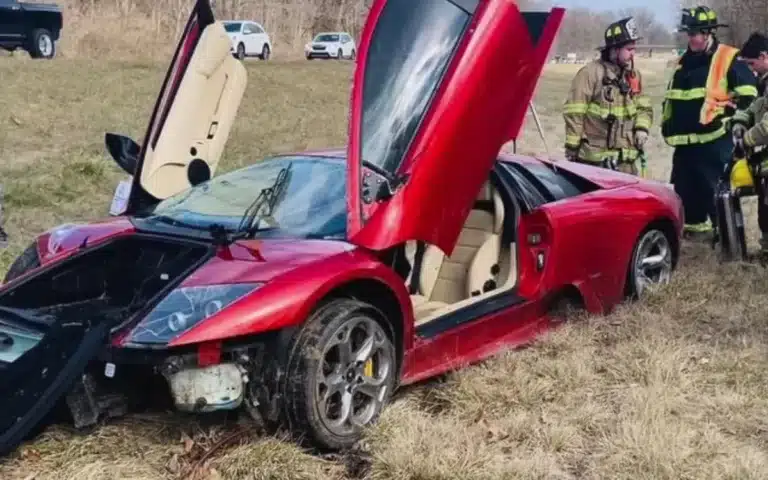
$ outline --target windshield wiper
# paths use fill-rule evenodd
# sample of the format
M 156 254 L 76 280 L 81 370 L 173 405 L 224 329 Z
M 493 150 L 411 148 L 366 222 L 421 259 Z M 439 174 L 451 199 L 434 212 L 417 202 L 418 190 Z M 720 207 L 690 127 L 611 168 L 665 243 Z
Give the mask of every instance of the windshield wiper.
M 263 188 L 257 197 L 245 211 L 237 228 L 232 234 L 229 239 L 230 242 L 243 238 L 247 238 L 260 230 L 253 226 L 260 210 L 266 203 L 267 207 L 266 216 L 271 216 L 273 208 L 285 189 L 292 167 L 292 163 L 287 164 L 289 165 L 279 171 L 273 184 L 269 187 Z

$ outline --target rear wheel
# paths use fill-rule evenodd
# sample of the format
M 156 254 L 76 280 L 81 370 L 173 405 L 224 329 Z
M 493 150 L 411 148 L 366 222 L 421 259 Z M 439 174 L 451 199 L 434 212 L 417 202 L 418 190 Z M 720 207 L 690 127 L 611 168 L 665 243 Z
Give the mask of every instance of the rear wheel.
M 391 330 L 384 316 L 371 305 L 351 299 L 339 299 L 331 302 L 317 310 L 308 320 L 293 342 L 286 370 L 287 376 L 284 394 L 288 424 L 295 433 L 312 440 L 313 446 L 335 450 L 352 447 L 361 437 L 364 428 L 374 423 L 391 396 L 396 381 L 397 361 Z
M 641 298 L 646 293 L 651 291 L 659 285 L 666 284 L 670 282 L 672 271 L 672 245 L 666 233 L 658 228 L 652 227 L 645 230 L 638 239 L 635 245 L 630 262 L 627 281 L 627 293 L 630 298 L 636 299 Z
M 269 46 L 265 44 L 264 46 L 263 44 L 262 52 L 260 56 L 260 59 L 265 61 L 269 59 L 271 51 L 270 50 Z

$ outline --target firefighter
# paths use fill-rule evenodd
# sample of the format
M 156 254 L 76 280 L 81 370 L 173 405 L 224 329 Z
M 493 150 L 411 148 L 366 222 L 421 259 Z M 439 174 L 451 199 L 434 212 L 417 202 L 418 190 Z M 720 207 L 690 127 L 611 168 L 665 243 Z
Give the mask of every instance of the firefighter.
M 565 124 L 565 153 L 567 160 L 610 168 L 637 175 L 637 159 L 647 139 L 653 119 L 653 111 L 650 98 L 643 93 L 641 73 L 634 67 L 634 56 L 635 44 L 640 39 L 634 17 L 627 17 L 609 25 L 604 34 L 604 45 L 598 48 L 601 56 L 580 69 L 573 79 L 563 112 Z
M 759 33 L 753 33 L 745 43 L 740 50 L 739 55 L 748 65 L 758 78 L 758 90 L 762 92 L 760 97 L 745 109 L 737 110 L 729 122 L 733 144 L 742 146 L 748 150 L 762 149 L 757 155 L 759 164 L 754 182 L 759 184 L 756 189 L 758 196 L 758 223 L 761 234 L 760 245 L 761 249 L 760 256 L 764 261 L 768 256 L 768 206 L 765 192 L 768 185 L 768 157 L 764 148 L 768 143 L 768 93 L 765 88 L 768 81 L 768 37 Z
M 667 87 L 662 105 L 661 130 L 665 143 L 674 148 L 671 182 L 683 202 L 685 219 L 684 232 L 687 238 L 703 239 L 712 235 L 712 222 L 715 218 L 713 197 L 715 188 L 725 166 L 731 159 L 733 144 L 723 120 L 732 114 L 735 108 L 745 109 L 757 96 L 756 79 L 745 63 L 735 58 L 738 49 L 719 42 L 714 33 L 717 28 L 728 26 L 719 23 L 715 12 L 708 7 L 701 6 L 683 10 L 679 31 L 688 33 L 688 47 L 679 59 Z
M 766 86 L 768 83 L 768 36 L 754 31 L 739 51 L 738 58 L 746 63 L 750 68 L 757 78 L 758 83 L 757 88 L 759 97 L 765 96 L 766 90 Z

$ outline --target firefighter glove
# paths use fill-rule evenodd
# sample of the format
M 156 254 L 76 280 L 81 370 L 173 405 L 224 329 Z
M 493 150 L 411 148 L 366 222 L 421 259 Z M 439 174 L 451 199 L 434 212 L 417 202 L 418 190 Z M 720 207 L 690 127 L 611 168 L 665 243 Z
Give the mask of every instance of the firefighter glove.
M 634 141 L 636 148 L 642 150 L 644 145 L 646 142 L 648 137 L 648 133 L 645 131 L 641 130 L 637 130 L 634 134 Z
M 578 155 L 578 150 L 574 148 L 570 147 L 566 147 L 565 150 L 565 155 L 566 159 L 570 161 L 574 161 L 577 159 Z

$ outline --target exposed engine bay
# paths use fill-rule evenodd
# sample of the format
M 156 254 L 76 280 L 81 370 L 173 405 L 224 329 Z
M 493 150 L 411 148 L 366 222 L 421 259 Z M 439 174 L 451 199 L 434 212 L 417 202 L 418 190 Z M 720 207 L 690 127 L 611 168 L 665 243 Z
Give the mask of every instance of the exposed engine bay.
M 89 365 L 107 346 L 111 335 L 145 313 L 214 252 L 209 244 L 148 235 L 131 235 L 112 239 L 93 247 L 86 247 L 49 266 L 44 266 L 0 291 L 0 409 L 0 454 L 12 449 L 33 430 L 64 396 L 76 426 L 93 424 L 100 413 L 121 414 L 125 409 L 118 396 L 96 396 L 93 378 L 84 374 Z

